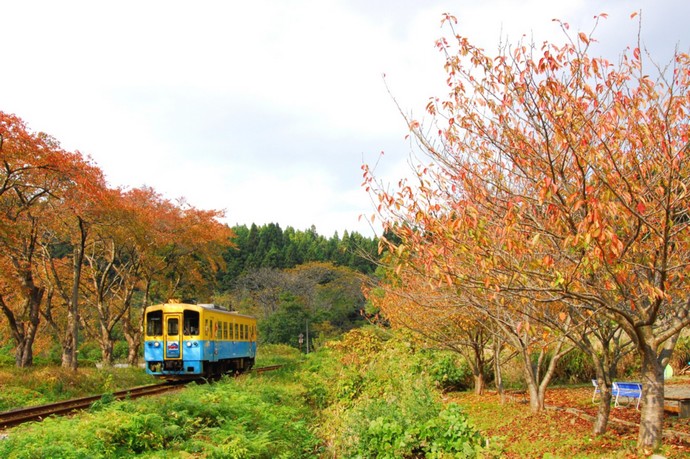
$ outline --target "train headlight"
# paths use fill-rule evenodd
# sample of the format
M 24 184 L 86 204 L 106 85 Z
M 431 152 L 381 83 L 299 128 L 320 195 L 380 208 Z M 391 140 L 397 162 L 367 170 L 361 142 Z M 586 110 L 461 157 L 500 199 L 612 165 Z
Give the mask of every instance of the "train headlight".
M 156 341 L 153 345 L 157 348 L 160 347 L 160 343 Z
M 193 342 L 189 341 L 186 343 L 187 347 L 191 347 L 190 348 L 192 347 L 192 343 Z

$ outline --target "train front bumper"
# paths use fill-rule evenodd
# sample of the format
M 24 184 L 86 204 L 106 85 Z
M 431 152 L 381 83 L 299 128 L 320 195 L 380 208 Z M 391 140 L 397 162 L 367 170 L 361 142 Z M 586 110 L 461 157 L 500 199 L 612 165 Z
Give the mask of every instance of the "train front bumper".
M 164 360 L 160 361 L 152 360 L 147 360 L 146 365 L 146 373 L 154 375 L 198 375 L 202 374 L 202 362 L 195 360 Z

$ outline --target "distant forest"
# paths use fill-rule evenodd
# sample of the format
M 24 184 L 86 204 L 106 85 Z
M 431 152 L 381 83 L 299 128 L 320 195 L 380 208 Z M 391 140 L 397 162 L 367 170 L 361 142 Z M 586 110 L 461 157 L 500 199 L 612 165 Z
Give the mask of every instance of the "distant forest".
M 345 230 L 341 238 L 336 232 L 330 239 L 318 234 L 314 226 L 305 231 L 297 230 L 289 226 L 284 231 L 276 222 L 260 226 L 253 224 L 248 229 L 246 225 L 232 227 L 235 237 L 231 240 L 235 246 L 227 249 L 224 256 L 227 267 L 218 274 L 219 290 L 223 291 L 232 290 L 238 277 L 260 268 L 287 269 L 311 262 L 320 262 L 331 263 L 335 266 L 346 267 L 366 275 L 373 274 L 376 268 L 378 239 L 365 237 L 356 232 L 349 233 Z
M 273 223 L 261 226 L 237 226 L 232 229 L 235 235 L 231 240 L 233 245 L 224 251 L 226 267 L 218 273 L 216 302 L 259 318 L 259 338 L 262 343 L 283 343 L 302 348 L 298 340 L 301 334 L 305 339 L 308 334 L 310 346 L 314 346 L 345 331 L 365 323 L 364 313 L 366 301 L 362 288 L 372 280 L 377 265 L 378 243 L 377 238 L 367 238 L 357 233 L 344 232 L 341 238 L 337 233 L 329 238 L 318 235 L 314 227 L 302 232 L 291 227 L 283 230 L 278 224 Z

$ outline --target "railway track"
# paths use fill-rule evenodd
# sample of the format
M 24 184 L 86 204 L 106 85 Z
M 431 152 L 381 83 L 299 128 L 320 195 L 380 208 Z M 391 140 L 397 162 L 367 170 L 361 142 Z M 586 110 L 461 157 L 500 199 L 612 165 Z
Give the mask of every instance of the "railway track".
M 88 408 L 94 403 L 102 399 L 104 395 L 97 395 L 58 402 L 49 404 L 18 409 L 6 412 L 0 413 L 0 430 L 13 426 L 32 421 L 39 421 L 51 415 L 62 415 Z M 112 397 L 117 400 L 137 398 L 172 391 L 184 386 L 178 383 L 172 384 L 167 382 L 165 383 L 137 387 L 112 393 Z
M 34 421 L 40 421 L 51 415 L 63 415 L 89 408 L 94 403 L 102 399 L 105 396 L 109 398 L 110 394 L 105 394 L 68 400 L 49 404 L 18 409 L 0 413 L 0 430 L 27 422 Z M 111 396 L 116 400 L 131 399 L 169 392 L 182 388 L 188 383 L 193 381 L 176 381 L 137 387 L 115 392 Z M 254 373 L 261 373 L 275 370 L 283 366 L 281 365 L 274 365 L 250 370 Z
M 283 367 L 283 365 L 271 365 L 273 366 L 269 366 L 258 368 L 254 368 L 250 370 L 250 372 L 259 374 L 264 372 L 273 371 Z

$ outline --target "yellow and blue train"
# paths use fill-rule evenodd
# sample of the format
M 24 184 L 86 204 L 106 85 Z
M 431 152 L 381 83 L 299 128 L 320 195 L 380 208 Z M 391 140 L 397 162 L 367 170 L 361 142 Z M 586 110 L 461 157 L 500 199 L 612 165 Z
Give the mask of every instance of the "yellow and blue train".
M 257 347 L 257 330 L 255 318 L 224 309 L 211 304 L 191 304 L 170 302 L 147 307 L 145 311 L 144 324 L 145 335 L 144 352 L 147 373 L 167 379 L 181 379 L 197 377 L 214 377 L 228 373 L 236 373 L 246 371 L 254 365 Z

